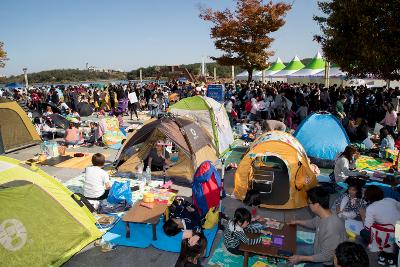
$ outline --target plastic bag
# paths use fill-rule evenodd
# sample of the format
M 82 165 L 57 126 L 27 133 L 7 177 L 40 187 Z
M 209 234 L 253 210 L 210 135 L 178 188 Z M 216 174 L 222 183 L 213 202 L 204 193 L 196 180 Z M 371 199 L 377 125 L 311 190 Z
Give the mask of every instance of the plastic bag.
M 105 214 L 122 212 L 128 210 L 131 206 L 132 205 L 128 205 L 126 201 L 124 200 L 117 204 L 112 204 L 107 201 L 108 200 L 104 200 L 100 202 L 97 210 L 99 214 Z
M 109 194 L 107 200 L 109 203 L 114 204 L 121 203 L 119 202 L 126 201 L 130 206 L 132 203 L 132 193 L 130 187 L 130 181 L 128 180 L 123 182 L 117 182 L 119 181 L 114 182 L 109 192 Z
M 370 252 L 374 252 L 383 251 L 390 253 L 393 253 L 395 248 L 395 228 L 393 225 L 389 224 L 378 224 L 374 223 L 371 227 L 370 230 L 371 236 L 370 241 L 368 245 Z
M 209 229 L 213 228 L 217 223 L 218 225 L 219 217 L 219 210 L 214 207 L 210 209 L 209 210 L 206 215 L 205 218 L 206 219 L 203 225 L 204 230 L 205 229 Z

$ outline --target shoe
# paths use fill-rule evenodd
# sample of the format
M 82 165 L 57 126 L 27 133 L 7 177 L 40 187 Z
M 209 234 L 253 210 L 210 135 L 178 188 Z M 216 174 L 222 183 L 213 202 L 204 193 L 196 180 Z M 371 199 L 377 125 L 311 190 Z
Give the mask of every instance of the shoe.
M 98 247 L 101 246 L 101 242 L 102 240 L 101 239 L 97 239 L 94 243 L 94 246 Z
M 111 251 L 115 249 L 115 248 L 116 247 L 111 244 L 107 242 L 107 244 L 106 242 L 103 246 L 102 244 L 101 252 L 107 252 Z
M 378 254 L 378 265 L 386 266 L 385 265 L 387 264 L 387 256 L 386 252 L 382 251 Z
M 393 253 L 386 253 L 386 262 L 387 266 L 392 267 L 396 267 L 397 265 L 396 266 L 396 261 L 395 254 Z

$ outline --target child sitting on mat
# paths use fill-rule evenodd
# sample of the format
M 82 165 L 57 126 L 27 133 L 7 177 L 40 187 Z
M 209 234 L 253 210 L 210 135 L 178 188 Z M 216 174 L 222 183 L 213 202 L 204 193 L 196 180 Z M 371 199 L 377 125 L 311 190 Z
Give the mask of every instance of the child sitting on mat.
M 83 186 L 84 191 L 84 195 L 87 199 L 92 200 L 102 200 L 107 198 L 111 185 L 108 173 L 101 168 L 105 163 L 105 157 L 102 153 L 97 153 L 92 156 L 92 162 L 93 166 L 86 168 L 85 173 L 84 188 Z
M 201 231 L 201 219 L 199 214 L 195 207 L 191 204 L 180 197 L 177 197 L 169 208 L 169 219 L 164 223 L 163 228 L 165 233 L 169 236 L 174 236 L 183 230 L 188 230 Z
M 233 220 L 230 220 L 225 230 L 224 235 L 224 243 L 227 250 L 233 254 L 239 255 L 243 255 L 243 252 L 239 250 L 239 247 L 242 242 L 248 245 L 254 245 L 263 243 L 261 237 L 253 239 L 248 238 L 245 233 L 257 233 L 270 234 L 266 231 L 262 230 L 258 227 L 254 227 L 251 223 L 252 219 L 251 213 L 245 208 L 238 208 L 235 212 Z

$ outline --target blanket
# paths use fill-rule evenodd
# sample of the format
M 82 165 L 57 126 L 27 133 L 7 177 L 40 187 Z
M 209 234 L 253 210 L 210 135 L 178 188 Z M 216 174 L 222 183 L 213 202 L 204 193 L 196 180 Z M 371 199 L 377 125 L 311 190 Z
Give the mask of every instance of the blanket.
M 156 201 L 169 204 L 171 203 L 176 195 L 176 192 L 169 190 L 157 188 L 163 184 L 163 181 L 159 180 L 152 180 L 149 185 L 142 186 L 142 181 L 135 179 L 130 179 L 130 183 L 131 187 L 139 186 L 144 188 L 141 190 L 137 190 L 132 192 L 132 199 L 133 203 L 143 199 L 143 194 L 149 192 L 153 193 Z M 84 173 L 72 179 L 71 179 L 64 183 L 67 188 L 73 192 L 83 194 L 83 188 L 85 175 Z M 129 178 L 114 177 L 110 177 L 111 185 L 116 181 L 124 182 Z
M 222 238 L 213 254 L 211 258 L 206 266 L 213 267 L 222 267 L 226 266 L 235 267 L 239 267 L 243 266 L 243 256 L 231 254 L 225 247 L 223 244 L 223 238 Z M 248 266 L 258 267 L 259 266 L 267 267 L 280 266 L 285 266 L 285 260 L 279 260 L 278 262 L 271 258 L 259 256 L 254 256 L 249 258 Z M 314 243 L 315 234 L 311 232 L 297 231 L 296 236 L 296 242 L 299 244 L 304 244 L 309 245 Z M 298 267 L 303 266 L 303 264 L 299 264 Z
M 174 236 L 170 237 L 165 234 L 162 227 L 165 222 L 161 218 L 159 222 L 156 226 L 156 230 L 157 240 L 152 240 L 152 226 L 148 224 L 130 223 L 130 238 L 126 238 L 126 233 L 125 222 L 119 221 L 110 231 L 103 235 L 101 243 L 107 242 L 114 245 L 128 246 L 142 248 L 146 248 L 151 245 L 160 250 L 179 253 L 180 252 L 182 236 L 182 232 Z M 209 257 L 218 229 L 217 224 L 214 228 L 205 230 L 204 233 L 207 240 L 207 245 L 205 257 Z
M 374 158 L 369 156 L 361 155 L 357 160 L 356 165 L 357 169 L 366 170 L 376 171 L 377 170 L 382 171 L 386 171 L 390 169 L 390 168 L 393 164 L 390 162 L 386 160 L 378 158 Z

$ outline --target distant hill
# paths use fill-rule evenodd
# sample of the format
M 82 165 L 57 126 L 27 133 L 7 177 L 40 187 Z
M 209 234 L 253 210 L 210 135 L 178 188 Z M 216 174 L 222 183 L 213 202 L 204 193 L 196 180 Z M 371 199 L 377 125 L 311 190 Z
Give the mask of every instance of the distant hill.
M 35 83 L 57 83 L 80 82 L 88 81 L 111 80 L 120 80 L 126 79 L 126 72 L 98 72 L 85 70 L 69 69 L 59 69 L 57 70 L 53 70 L 43 71 L 35 73 L 28 73 L 28 79 L 30 84 Z M 0 83 L 6 83 L 13 82 L 24 83 L 24 75 L 19 75 L 17 76 L 12 76 L 5 78 L 0 78 Z
M 141 68 L 133 70 L 127 73 L 127 78 L 130 80 L 135 80 L 140 78 L 139 70 L 142 69 L 142 78 L 149 77 L 157 77 L 159 73 L 158 70 L 160 68 L 166 67 L 165 65 L 161 66 L 150 66 L 145 68 Z M 207 76 L 214 76 L 214 66 L 216 69 L 216 74 L 218 78 L 229 78 L 232 76 L 231 71 L 231 66 L 221 66 L 214 62 L 210 63 L 205 63 L 206 73 Z M 201 73 L 201 63 L 195 63 L 191 64 L 183 64 L 178 66 L 187 69 L 192 75 L 199 76 Z M 161 73 L 163 78 L 171 78 L 173 75 L 173 73 L 165 73 Z M 235 66 L 235 75 L 244 70 L 239 67 Z

